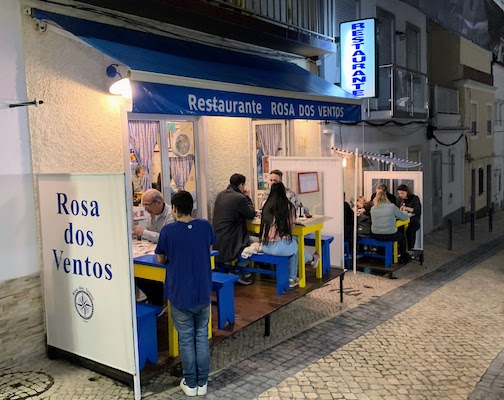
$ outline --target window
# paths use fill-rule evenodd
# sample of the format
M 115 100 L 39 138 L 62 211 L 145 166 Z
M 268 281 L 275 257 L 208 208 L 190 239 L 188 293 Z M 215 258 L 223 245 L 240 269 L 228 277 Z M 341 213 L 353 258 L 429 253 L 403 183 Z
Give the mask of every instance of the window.
M 470 129 L 471 135 L 476 136 L 477 134 L 477 103 L 471 103 L 470 122 Z
M 484 172 L 483 168 L 479 168 L 478 171 L 478 195 L 480 195 L 484 193 Z
M 376 9 L 376 17 L 378 20 L 378 46 L 379 50 L 378 53 L 379 65 L 386 65 L 394 63 L 394 40 L 395 36 L 394 32 L 395 22 L 394 15 L 378 7 Z
M 339 0 L 336 5 L 336 21 L 338 33 L 339 37 L 339 23 L 355 20 L 359 18 L 360 1 L 356 0 Z
M 406 60 L 407 68 L 414 71 L 420 71 L 420 31 L 417 27 L 407 23 L 406 30 Z
M 453 182 L 455 179 L 455 154 L 454 150 L 449 150 L 448 157 L 448 182 Z
M 492 135 L 492 107 L 491 105 L 487 105 L 487 112 L 486 127 L 486 131 L 487 135 Z
M 407 159 L 410 161 L 421 163 L 421 150 L 408 148 L 407 155 Z M 410 170 L 421 170 L 421 166 L 417 167 L 409 169 Z

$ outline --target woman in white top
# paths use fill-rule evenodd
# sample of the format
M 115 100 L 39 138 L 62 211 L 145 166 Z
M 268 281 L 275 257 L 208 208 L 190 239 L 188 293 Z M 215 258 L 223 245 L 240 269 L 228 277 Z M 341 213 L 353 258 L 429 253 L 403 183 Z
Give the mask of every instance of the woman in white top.
M 295 207 L 289 200 L 286 195 L 286 190 L 282 182 L 272 184 L 270 194 L 262 209 L 260 233 L 260 246 L 259 250 L 266 254 L 281 256 L 290 256 L 289 261 L 289 286 L 294 287 L 298 285 L 299 281 L 297 277 L 298 263 L 298 245 L 297 238 L 291 234 L 295 221 Z M 316 252 L 313 256 L 305 250 L 305 259 L 314 267 L 316 267 L 320 257 Z

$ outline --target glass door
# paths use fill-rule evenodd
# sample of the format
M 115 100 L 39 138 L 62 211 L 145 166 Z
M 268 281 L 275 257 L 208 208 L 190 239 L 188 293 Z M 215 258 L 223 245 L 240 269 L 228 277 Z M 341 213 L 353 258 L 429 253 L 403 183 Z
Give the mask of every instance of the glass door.
M 130 136 L 130 145 L 133 153 L 142 154 L 142 151 L 152 155 L 145 158 L 145 162 L 140 158 L 140 164 L 149 162 L 148 174 L 149 180 L 143 191 L 153 187 L 163 193 L 164 200 L 170 205 L 172 195 L 181 190 L 186 190 L 192 194 L 194 201 L 194 208 L 193 215 L 197 217 L 203 216 L 199 201 L 199 182 L 197 164 L 197 143 L 196 120 L 172 118 L 168 116 L 149 116 L 130 114 L 129 118 Z M 132 133 L 131 126 L 149 126 L 154 124 L 157 130 L 147 131 L 139 133 L 140 140 L 136 140 Z M 145 146 L 151 146 L 153 150 L 147 151 Z

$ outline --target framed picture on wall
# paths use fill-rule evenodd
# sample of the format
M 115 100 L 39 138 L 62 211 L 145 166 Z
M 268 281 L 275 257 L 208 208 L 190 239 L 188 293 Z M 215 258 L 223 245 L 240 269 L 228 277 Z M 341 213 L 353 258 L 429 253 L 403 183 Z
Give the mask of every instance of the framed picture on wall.
M 298 175 L 298 192 L 299 194 L 319 192 L 318 172 L 299 172 Z

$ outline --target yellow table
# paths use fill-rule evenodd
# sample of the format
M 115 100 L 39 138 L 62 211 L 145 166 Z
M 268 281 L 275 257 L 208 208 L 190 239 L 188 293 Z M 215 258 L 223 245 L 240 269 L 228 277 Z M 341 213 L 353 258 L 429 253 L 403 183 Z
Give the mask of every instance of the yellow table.
M 404 234 L 405 234 L 409 224 L 410 220 L 410 218 L 406 219 L 408 220 L 396 220 L 396 228 L 398 228 L 402 226 L 404 226 Z M 394 263 L 398 263 L 398 241 L 394 242 L 393 253 L 394 251 Z M 406 237 L 403 239 L 406 240 Z M 407 247 L 407 243 L 406 241 L 406 245 Z
M 299 287 L 304 288 L 306 284 L 305 260 L 304 253 L 305 248 L 304 241 L 305 234 L 315 233 L 315 248 L 317 253 L 322 257 L 321 233 L 324 222 L 330 219 L 330 217 L 319 215 L 314 215 L 313 217 L 304 219 L 297 219 L 292 234 L 298 237 L 298 261 L 299 259 L 298 267 Z M 260 218 L 254 218 L 256 219 L 247 221 L 247 230 L 256 234 L 259 234 L 260 230 Z M 320 279 L 322 276 L 322 259 L 318 264 L 316 271 L 316 277 Z
M 146 254 L 148 255 L 133 258 L 134 266 L 134 277 L 165 283 L 166 271 L 164 265 L 156 262 L 154 254 Z M 174 326 L 169 305 L 169 301 L 167 305 L 168 317 L 168 348 L 169 356 L 174 357 L 179 356 L 178 334 Z M 210 313 L 208 328 L 209 340 L 212 336 L 212 318 Z M 214 250 L 211 253 L 211 266 L 214 270 L 214 259 L 218 252 Z

